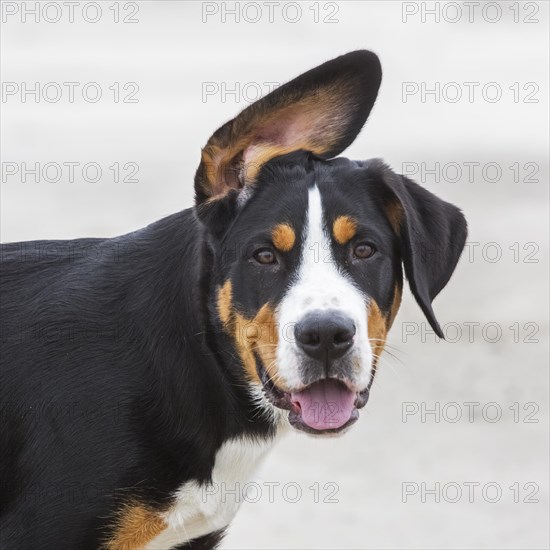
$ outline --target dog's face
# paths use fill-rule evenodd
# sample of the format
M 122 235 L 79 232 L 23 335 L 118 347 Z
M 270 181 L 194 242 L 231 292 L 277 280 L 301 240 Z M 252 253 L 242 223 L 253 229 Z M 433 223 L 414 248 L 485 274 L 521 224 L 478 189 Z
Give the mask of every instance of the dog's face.
M 294 427 L 315 434 L 340 432 L 352 424 L 365 404 L 387 333 L 400 305 L 403 262 L 414 294 L 435 330 L 439 331 L 430 303 L 451 275 L 465 240 L 465 222 L 457 209 L 387 169 L 380 161 L 356 162 L 341 158 L 330 160 L 352 141 L 367 118 L 376 97 L 381 75 L 377 58 L 369 52 L 354 52 L 318 67 L 271 93 L 218 130 L 203 151 L 203 159 L 196 176 L 197 212 L 209 230 L 219 278 L 215 299 L 215 313 L 224 331 L 231 336 L 251 388 L 260 389 L 273 406 L 290 411 L 287 418 Z
M 220 255 L 223 284 L 218 292 L 218 310 L 225 326 L 235 338 L 251 380 L 264 384 L 272 401 L 291 410 L 290 420 L 295 426 L 311 431 L 340 430 L 358 418 L 356 409 L 366 402 L 376 363 L 400 298 L 400 262 L 397 250 L 397 238 L 382 204 L 377 201 L 379 181 L 356 163 L 343 159 L 328 161 L 314 159 L 306 153 L 295 153 L 274 159 L 264 167 L 257 181 L 257 188 L 224 236 Z

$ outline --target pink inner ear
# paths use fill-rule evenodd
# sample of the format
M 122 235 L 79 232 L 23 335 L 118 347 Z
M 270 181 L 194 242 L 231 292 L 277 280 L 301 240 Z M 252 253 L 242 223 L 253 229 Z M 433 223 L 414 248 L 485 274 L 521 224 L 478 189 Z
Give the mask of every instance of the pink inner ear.
M 308 116 L 285 116 L 280 117 L 272 123 L 265 126 L 257 131 L 254 136 L 251 143 L 243 152 L 242 158 L 245 165 L 252 164 L 261 152 L 261 151 L 269 147 L 276 147 L 282 150 L 288 150 L 294 147 L 301 148 L 301 144 L 306 143 L 315 129 L 308 120 Z
M 275 111 L 269 111 L 259 114 L 246 122 L 242 128 L 238 126 L 234 133 L 240 137 L 230 137 L 230 143 L 225 143 L 208 154 L 214 169 L 224 174 L 221 178 L 216 176 L 219 181 L 219 189 L 214 195 L 222 195 L 227 188 L 239 188 L 248 183 L 253 183 L 263 165 L 271 159 L 301 149 L 321 156 L 331 149 L 340 138 L 341 129 L 346 126 L 344 108 L 331 109 L 337 90 L 327 90 L 321 95 L 307 96 Z M 218 151 L 221 155 L 217 160 L 216 156 Z
M 290 126 L 285 127 L 284 125 L 279 122 L 264 128 L 257 132 L 249 146 L 243 151 L 243 160 L 246 165 L 253 163 L 255 159 L 262 149 L 271 146 L 279 146 L 283 148 L 293 144 L 293 132 Z
M 245 165 L 248 165 L 252 163 L 254 158 L 256 157 L 261 147 L 261 145 L 256 144 L 250 146 L 246 148 L 243 152 L 242 158 Z

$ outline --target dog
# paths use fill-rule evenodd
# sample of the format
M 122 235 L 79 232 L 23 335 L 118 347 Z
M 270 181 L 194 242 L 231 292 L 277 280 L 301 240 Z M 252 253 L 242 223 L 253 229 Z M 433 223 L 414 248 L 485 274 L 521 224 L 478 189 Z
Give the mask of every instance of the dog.
M 393 171 L 380 160 L 354 161 L 337 157 L 357 137 L 375 102 L 383 73 L 377 55 L 363 50 L 342 55 L 301 75 L 263 97 L 218 129 L 204 147 L 195 178 L 195 206 L 127 235 L 113 238 L 13 243 L 2 246 L 1 279 L 2 334 L 1 539 L 2 549 L 203 549 L 216 547 L 239 506 L 210 488 L 247 483 L 271 447 L 287 430 L 296 429 L 317 437 L 338 435 L 348 430 L 367 401 L 385 339 L 400 306 L 404 270 L 410 289 L 435 333 L 443 337 L 431 304 L 453 273 L 465 243 L 467 228 L 462 211 Z

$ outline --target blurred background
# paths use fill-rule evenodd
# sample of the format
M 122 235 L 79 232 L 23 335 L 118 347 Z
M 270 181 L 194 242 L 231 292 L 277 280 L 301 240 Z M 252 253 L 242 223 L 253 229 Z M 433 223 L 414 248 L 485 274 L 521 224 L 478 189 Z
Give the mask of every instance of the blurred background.
M 192 204 L 192 181 L 202 147 L 214 130 L 261 94 L 328 59 L 357 48 L 371 49 L 381 57 L 384 75 L 378 101 L 363 132 L 344 155 L 359 159 L 379 157 L 466 212 L 470 230 L 467 247 L 453 279 L 433 305 L 448 339 L 437 341 L 407 290 L 369 403 L 355 427 L 343 438 L 320 440 L 292 432 L 267 458 L 222 547 L 228 549 L 454 548 L 467 549 L 540 549 L 549 547 L 548 461 L 549 457 L 548 252 L 548 39 L 548 2 L 200 2 L 168 1 L 78 3 L 70 9 L 61 2 L 2 2 L 1 65 L 1 241 L 111 236 L 131 231 Z

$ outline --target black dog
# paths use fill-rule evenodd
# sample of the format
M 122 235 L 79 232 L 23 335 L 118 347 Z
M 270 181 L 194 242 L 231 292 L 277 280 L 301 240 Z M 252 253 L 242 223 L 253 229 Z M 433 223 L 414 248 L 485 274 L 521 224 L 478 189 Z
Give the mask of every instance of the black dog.
M 121 549 L 213 548 L 238 508 L 211 488 L 249 481 L 261 459 L 288 425 L 311 434 L 333 434 L 349 428 L 365 405 L 385 339 L 399 307 L 402 288 L 402 264 L 415 298 L 437 334 L 441 333 L 430 303 L 450 279 L 466 239 L 466 222 L 460 211 L 375 160 L 360 162 L 335 157 L 354 140 L 370 113 L 382 78 L 378 58 L 368 51 L 356 51 L 323 64 L 272 92 L 216 131 L 204 149 L 195 180 L 196 206 L 123 237 L 6 244 L 2 249 L 1 287 L 2 331 L 1 548 L 6 549 Z

